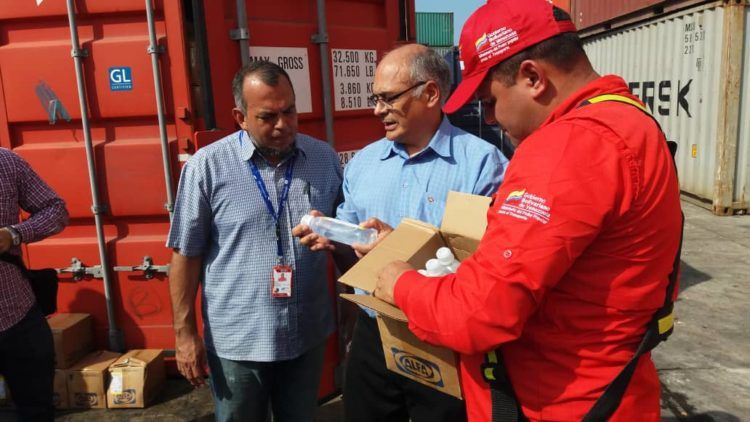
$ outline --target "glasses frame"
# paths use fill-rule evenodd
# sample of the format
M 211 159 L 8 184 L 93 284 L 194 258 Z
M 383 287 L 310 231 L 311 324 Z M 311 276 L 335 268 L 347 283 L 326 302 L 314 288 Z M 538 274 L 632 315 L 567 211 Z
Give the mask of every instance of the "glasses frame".
M 430 81 L 421 81 L 411 86 L 402 91 L 387 97 L 380 95 L 372 95 L 367 98 L 373 103 L 373 107 L 377 107 L 379 103 L 383 103 L 384 107 L 388 109 L 393 108 L 393 103 L 395 101 L 406 93 L 412 90 L 428 83 Z

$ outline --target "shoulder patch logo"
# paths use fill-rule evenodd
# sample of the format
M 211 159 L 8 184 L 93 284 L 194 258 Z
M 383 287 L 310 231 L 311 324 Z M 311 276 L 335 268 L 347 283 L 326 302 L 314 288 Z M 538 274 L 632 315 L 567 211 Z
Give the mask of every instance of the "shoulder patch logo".
M 502 205 L 498 211 L 498 214 L 504 215 L 525 221 L 534 220 L 543 224 L 547 224 L 551 218 L 550 208 L 547 204 L 547 199 L 533 194 L 524 189 L 510 192 Z
M 505 200 L 505 203 L 516 202 L 522 200 L 523 196 L 526 192 L 525 188 L 524 190 L 519 190 L 510 192 L 510 193 Z

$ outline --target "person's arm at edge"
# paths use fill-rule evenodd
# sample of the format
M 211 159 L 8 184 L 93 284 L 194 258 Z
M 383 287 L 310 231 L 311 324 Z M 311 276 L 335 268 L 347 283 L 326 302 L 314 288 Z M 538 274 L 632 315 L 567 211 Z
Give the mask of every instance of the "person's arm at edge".
M 14 225 L 24 243 L 28 243 L 40 240 L 60 232 L 68 223 L 68 214 L 65 203 L 31 167 L 25 160 L 15 154 L 18 173 L 18 182 L 19 204 L 22 209 L 30 213 L 30 217 L 24 221 Z
M 198 332 L 195 307 L 202 265 L 202 256 L 191 257 L 180 254 L 178 250 L 173 250 L 169 274 L 169 285 L 170 295 L 173 311 L 173 324 L 175 335 L 176 361 L 181 373 L 195 386 L 203 385 L 205 375 L 204 364 L 206 360 L 205 347 Z

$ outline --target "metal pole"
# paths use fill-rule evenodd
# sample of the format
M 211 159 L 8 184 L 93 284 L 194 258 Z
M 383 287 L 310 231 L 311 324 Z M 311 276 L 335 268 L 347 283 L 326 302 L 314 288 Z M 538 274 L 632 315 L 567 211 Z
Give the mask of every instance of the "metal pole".
M 163 167 L 167 197 L 165 207 L 169 213 L 171 222 L 174 208 L 174 194 L 172 184 L 172 174 L 169 145 L 167 135 L 162 94 L 162 87 L 160 75 L 159 62 L 158 54 L 160 54 L 159 47 L 157 43 L 155 26 L 151 0 L 145 0 L 150 44 L 147 50 L 151 56 L 153 79 L 154 77 L 155 94 L 161 146 Z
M 318 43 L 321 59 L 321 73 L 323 97 L 323 107 L 327 141 L 333 148 L 335 145 L 331 91 L 328 36 L 327 31 L 327 25 L 325 5 L 325 0 L 317 0 L 318 29 L 318 33 L 313 36 L 313 42 Z
M 211 79 L 210 64 L 208 58 L 207 36 L 206 32 L 205 11 L 203 5 L 203 0 L 191 0 L 193 16 L 193 26 L 196 44 L 196 52 L 199 65 L 199 76 L 201 88 L 201 97 L 203 108 L 203 116 L 207 131 L 216 129 L 216 123 L 213 94 Z
M 122 332 L 117 327 L 112 296 L 112 287 L 110 275 L 110 268 L 108 260 L 101 217 L 102 209 L 99 200 L 99 194 L 96 179 L 96 172 L 94 164 L 94 153 L 88 118 L 88 111 L 82 65 L 82 57 L 87 56 L 87 52 L 81 50 L 77 30 L 73 0 L 67 0 L 67 11 L 71 36 L 72 50 L 71 54 L 74 59 L 76 77 L 84 136 L 85 148 L 87 160 L 89 179 L 93 203 L 92 208 L 96 230 L 99 253 L 102 270 L 104 290 L 109 328 L 109 350 L 120 352 L 124 351 L 124 340 Z
M 236 5 L 238 25 L 236 38 L 239 43 L 242 66 L 246 66 L 250 63 L 249 46 L 249 32 L 247 24 L 247 17 L 245 0 L 236 0 Z

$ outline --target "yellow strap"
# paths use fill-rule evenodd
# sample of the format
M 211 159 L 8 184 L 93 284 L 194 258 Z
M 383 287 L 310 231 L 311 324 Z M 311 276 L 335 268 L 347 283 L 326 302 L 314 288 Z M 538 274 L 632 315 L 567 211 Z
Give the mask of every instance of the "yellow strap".
M 487 356 L 488 362 L 494 364 L 498 362 L 496 353 L 494 350 L 489 352 L 488 351 Z
M 587 101 L 592 104 L 609 101 L 613 101 L 625 103 L 632 105 L 638 108 L 647 114 L 651 114 L 648 108 L 639 102 L 627 97 L 615 94 L 604 94 L 588 99 Z
M 493 368 L 485 368 L 484 371 L 484 376 L 486 380 L 495 381 L 494 373 Z
M 672 312 L 670 314 L 660 319 L 659 318 L 658 324 L 659 334 L 663 334 L 673 327 L 674 320 L 674 316 Z

